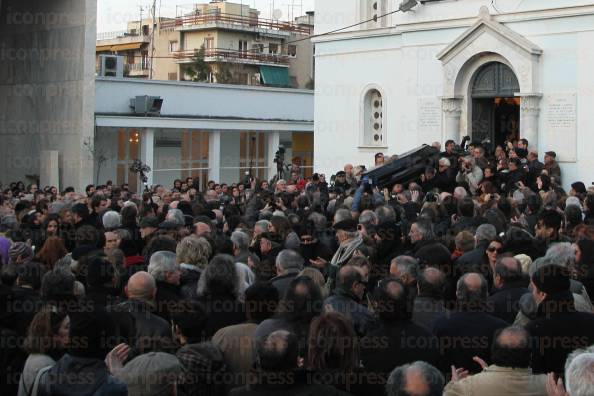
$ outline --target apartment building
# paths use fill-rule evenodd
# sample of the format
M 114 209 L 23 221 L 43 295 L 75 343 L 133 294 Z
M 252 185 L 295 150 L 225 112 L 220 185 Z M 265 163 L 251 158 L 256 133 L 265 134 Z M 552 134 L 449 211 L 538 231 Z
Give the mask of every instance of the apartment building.
M 293 22 L 285 22 L 260 18 L 258 10 L 247 5 L 214 0 L 205 4 L 195 4 L 191 8 L 183 9 L 176 18 L 159 18 L 154 25 L 150 20 L 129 22 L 127 31 L 98 35 L 97 54 L 114 53 L 125 57 L 124 76 L 149 78 L 152 68 L 152 79 L 161 80 L 194 81 L 246 85 L 301 88 L 311 88 L 313 84 L 313 46 L 308 37 L 313 31 L 313 12 L 298 18 Z M 202 63 L 200 67 L 196 67 L 197 59 Z

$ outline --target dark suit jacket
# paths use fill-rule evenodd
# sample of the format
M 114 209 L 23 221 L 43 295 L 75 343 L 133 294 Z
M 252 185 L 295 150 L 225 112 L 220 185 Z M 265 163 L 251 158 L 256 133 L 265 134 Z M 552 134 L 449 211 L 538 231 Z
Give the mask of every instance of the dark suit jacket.
M 428 330 L 409 321 L 388 323 L 382 322 L 368 333 L 361 341 L 361 358 L 365 372 L 369 375 L 369 379 L 373 378 L 379 381 L 368 381 L 364 386 L 367 395 L 383 395 L 386 380 L 393 369 L 398 366 L 420 360 L 425 361 L 433 365 L 437 365 L 439 360 L 439 350 L 438 340 Z
M 501 328 L 508 326 L 507 322 L 483 312 L 471 312 L 459 311 L 451 314 L 449 318 L 443 318 L 438 320 L 434 323 L 433 332 L 438 338 L 442 352 L 440 368 L 446 373 L 453 364 L 458 368 L 462 367 L 473 373 L 477 373 L 481 371 L 481 367 L 473 361 L 473 356 L 478 356 L 489 363 L 490 359 L 490 353 L 493 336 L 495 331 Z
M 535 374 L 543 374 L 553 372 L 563 375 L 565 362 L 568 354 L 574 350 L 587 347 L 594 344 L 594 314 L 575 311 L 572 294 L 567 292 L 557 300 L 563 302 L 548 315 L 543 312 L 543 303 L 540 304 L 536 319 L 532 321 L 525 327 L 533 337 L 532 369 Z M 556 297 L 546 296 L 552 299 Z
M 443 318 L 449 315 L 451 313 L 445 307 L 444 301 L 422 296 L 418 296 L 414 299 L 413 308 L 412 322 L 430 331 L 432 330 L 433 324 L 436 320 Z
M 514 322 L 520 307 L 519 305 L 520 299 L 523 295 L 530 292 L 527 288 L 527 280 L 520 280 L 516 282 L 512 282 L 508 285 L 504 285 L 502 288 L 494 290 L 487 300 L 488 310 L 489 313 L 511 324 Z
M 137 300 L 129 300 L 114 306 L 108 307 L 107 310 L 114 321 L 116 329 L 116 335 L 121 341 L 130 345 L 133 349 L 133 355 L 140 354 L 151 351 L 167 349 L 172 345 L 172 338 L 171 327 L 167 321 L 154 313 L 153 308 L 147 303 Z

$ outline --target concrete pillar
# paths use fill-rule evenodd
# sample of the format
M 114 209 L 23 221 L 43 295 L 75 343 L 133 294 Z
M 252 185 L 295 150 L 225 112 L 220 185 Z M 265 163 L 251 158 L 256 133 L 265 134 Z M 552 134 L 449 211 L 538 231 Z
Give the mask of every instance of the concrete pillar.
M 277 173 L 277 169 L 275 161 L 274 163 L 275 154 L 279 148 L 280 140 L 280 132 L 272 132 L 267 135 L 267 145 L 268 171 L 268 176 L 267 174 L 269 180 L 273 178 Z
M 59 183 L 59 151 L 55 150 L 42 150 L 40 160 L 40 188 L 47 186 L 52 186 L 56 187 L 60 191 L 61 189 Z
M 521 97 L 520 112 L 520 137 L 528 140 L 529 148 L 533 148 L 538 149 L 538 130 L 540 110 L 540 102 L 542 95 L 538 94 L 517 94 Z
M 155 133 L 155 129 L 151 128 L 147 128 L 143 130 L 141 138 L 141 161 L 152 169 L 147 176 L 148 177 L 147 184 L 152 187 L 153 183 L 153 174 L 152 170 L 154 169 L 154 149 Z
M 212 131 L 209 135 L 209 180 L 212 180 L 218 183 L 221 179 L 221 169 L 220 171 L 221 163 L 221 131 Z
M 442 98 L 442 109 L 445 119 L 443 139 L 444 139 L 443 143 L 448 140 L 452 140 L 456 142 L 460 141 L 460 122 L 462 111 L 462 98 L 454 97 L 449 98 Z

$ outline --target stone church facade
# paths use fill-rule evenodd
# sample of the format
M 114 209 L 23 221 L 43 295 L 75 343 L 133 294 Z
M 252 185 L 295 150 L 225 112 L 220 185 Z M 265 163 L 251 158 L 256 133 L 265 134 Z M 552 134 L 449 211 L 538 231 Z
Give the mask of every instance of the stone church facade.
M 458 0 L 426 1 L 407 12 L 397 12 L 401 0 L 325 0 L 316 2 L 316 34 L 323 34 L 316 38 L 315 145 L 315 167 L 326 173 L 336 171 L 336 167 L 346 162 L 371 165 L 375 151 L 393 154 L 402 153 L 423 143 L 452 139 L 459 142 L 463 136 L 495 145 L 514 138 L 527 138 L 531 148 L 537 148 L 541 156 L 548 150 L 556 150 L 566 183 L 580 179 L 588 185 L 594 181 L 594 76 L 594 1 L 573 0 L 540 1 L 518 0 Z M 362 21 L 366 23 L 330 34 L 324 34 Z

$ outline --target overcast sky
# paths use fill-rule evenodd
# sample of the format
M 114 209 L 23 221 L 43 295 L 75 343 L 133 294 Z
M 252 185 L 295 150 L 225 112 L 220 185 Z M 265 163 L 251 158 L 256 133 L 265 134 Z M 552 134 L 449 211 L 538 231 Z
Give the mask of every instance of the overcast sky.
M 98 20 L 97 32 L 103 32 L 125 30 L 127 21 L 132 20 L 137 20 L 140 16 L 140 7 L 143 6 L 143 17 L 147 17 L 152 0 L 97 0 L 98 10 L 97 16 Z M 303 4 L 303 13 L 314 9 L 314 0 L 234 0 L 233 2 L 240 3 L 242 2 L 260 10 L 262 18 L 269 18 L 273 4 L 274 2 L 274 9 L 281 10 L 276 15 L 283 15 L 279 19 L 284 20 L 288 20 L 289 12 L 295 17 L 299 15 Z M 191 5 L 195 3 L 205 3 L 209 0 L 197 1 L 193 2 L 186 0 L 156 0 L 157 4 L 157 15 L 160 8 L 160 15 L 173 17 L 176 13 L 176 6 L 183 8 L 191 9 Z M 291 12 L 291 4 L 294 5 Z

